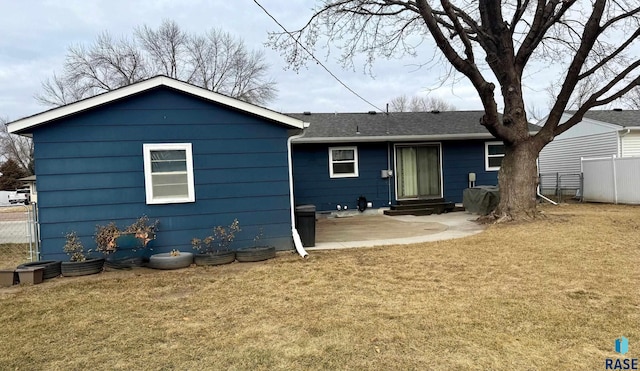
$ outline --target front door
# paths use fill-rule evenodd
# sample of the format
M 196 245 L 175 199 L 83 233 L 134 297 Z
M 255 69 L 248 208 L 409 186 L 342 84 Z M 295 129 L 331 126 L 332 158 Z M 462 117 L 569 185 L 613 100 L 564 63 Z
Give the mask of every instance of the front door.
M 397 199 L 406 199 L 441 198 L 440 146 L 437 144 L 422 144 L 418 145 L 396 145 L 396 161 Z

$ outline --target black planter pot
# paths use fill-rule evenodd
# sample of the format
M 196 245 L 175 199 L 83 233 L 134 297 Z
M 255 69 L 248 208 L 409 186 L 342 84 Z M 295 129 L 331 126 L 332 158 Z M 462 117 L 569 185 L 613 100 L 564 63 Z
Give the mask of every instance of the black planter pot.
M 276 252 L 275 247 L 271 246 L 257 246 L 259 247 L 254 247 L 242 249 L 236 251 L 236 259 L 240 262 L 254 262 L 267 260 L 276 257 Z
M 189 267 L 193 262 L 193 253 L 187 252 L 180 252 L 180 255 L 172 256 L 171 253 L 163 253 L 155 254 L 150 256 L 149 261 L 147 265 L 149 268 L 167 270 L 177 269 Z
M 105 268 L 114 269 L 129 269 L 137 267 L 142 267 L 144 264 L 144 260 L 142 256 L 133 256 L 135 257 L 129 256 L 121 257 L 115 256 L 112 254 L 105 257 L 105 262 L 104 264 Z
M 43 275 L 43 279 L 49 279 L 57 277 L 61 275 L 61 261 L 46 260 L 48 261 L 42 261 L 30 262 L 19 265 L 16 269 L 43 267 L 44 269 Z
M 194 261 L 196 265 L 201 266 L 211 266 L 227 264 L 234 262 L 236 258 L 236 251 L 219 251 L 211 253 L 203 254 L 196 254 L 194 257 Z
M 105 256 L 105 267 L 112 269 L 128 269 L 136 267 L 142 267 L 144 261 L 143 254 L 144 250 L 121 249 L 119 246 L 115 251 Z
M 89 259 L 79 262 L 61 262 L 61 271 L 63 276 L 68 277 L 88 275 L 95 274 L 102 272 L 105 260 L 104 258 L 95 258 Z

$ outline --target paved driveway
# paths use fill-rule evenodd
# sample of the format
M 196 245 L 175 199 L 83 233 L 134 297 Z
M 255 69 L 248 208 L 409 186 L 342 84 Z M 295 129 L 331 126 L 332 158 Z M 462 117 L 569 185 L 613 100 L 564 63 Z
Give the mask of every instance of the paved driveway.
M 316 225 L 316 247 L 305 248 L 311 251 L 315 249 L 330 249 L 416 243 L 464 237 L 478 233 L 484 230 L 484 226 L 473 221 L 479 216 L 465 212 L 452 212 L 446 214 L 423 216 L 388 216 L 377 214 L 366 214 L 341 217 L 318 218 Z

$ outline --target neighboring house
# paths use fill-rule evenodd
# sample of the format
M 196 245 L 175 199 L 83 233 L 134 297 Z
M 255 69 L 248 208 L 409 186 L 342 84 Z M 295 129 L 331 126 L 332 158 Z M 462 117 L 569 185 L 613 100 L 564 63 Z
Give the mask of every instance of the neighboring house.
M 621 157 L 640 156 L 640 111 L 615 109 L 613 110 L 596 110 L 588 111 L 581 122 L 557 137 L 542 150 L 539 156 L 539 172 L 541 176 L 541 188 L 544 193 L 551 194 L 557 193 L 560 188 L 564 194 L 575 194 L 580 187 L 581 158 L 606 157 L 616 156 Z M 569 110 L 563 116 L 561 123 L 569 119 L 574 112 Z
M 470 173 L 475 174 L 475 185 L 497 185 L 497 175 L 504 153 L 504 146 L 479 123 L 484 111 L 435 112 L 382 113 L 310 113 L 291 115 L 310 124 L 302 136 L 293 139 L 293 164 L 295 200 L 297 204 L 314 204 L 319 211 L 325 211 L 348 208 L 355 210 L 358 198 L 363 197 L 375 208 L 388 207 L 402 201 L 419 202 L 423 200 L 444 199 L 450 202 L 462 203 L 463 190 L 470 185 Z M 532 132 L 538 127 L 532 126 Z
M 289 137 L 304 127 L 303 121 L 166 77 L 160 76 L 7 124 L 10 133 L 33 136 L 36 169 L 42 258 L 67 260 L 62 250 L 65 232 L 76 231 L 87 249 L 94 248 L 93 236 L 96 225 L 113 221 L 120 225 L 129 224 L 142 215 L 161 221 L 157 238 L 153 245 L 154 252 L 165 252 L 174 249 L 191 250 L 190 239 L 211 234 L 211 228 L 217 225 L 228 225 L 237 217 L 242 229 L 231 248 L 239 248 L 253 244 L 253 238 L 263 229 L 265 242 L 282 249 L 292 249 L 292 205 L 288 143 Z
M 18 179 L 24 183 L 29 189 L 29 200 L 34 203 L 38 203 L 37 194 L 36 181 L 36 177 L 35 175 L 31 175 L 23 178 Z

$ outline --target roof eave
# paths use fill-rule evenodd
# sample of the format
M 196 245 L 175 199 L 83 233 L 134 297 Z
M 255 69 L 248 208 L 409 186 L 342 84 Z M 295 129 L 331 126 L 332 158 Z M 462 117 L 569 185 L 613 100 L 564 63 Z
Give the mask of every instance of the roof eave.
M 289 116 L 205 89 L 164 76 L 157 76 L 152 78 L 86 99 L 37 114 L 7 124 L 8 133 L 24 134 L 33 128 L 50 121 L 62 118 L 88 110 L 160 86 L 164 86 L 239 110 L 294 128 L 304 129 L 304 122 Z
M 429 141 L 452 140 L 483 139 L 496 139 L 488 132 L 486 133 L 449 134 L 427 135 L 396 135 L 374 136 L 362 136 L 340 137 L 301 137 L 293 140 L 293 144 L 314 143 L 324 143 L 367 142 L 413 141 Z M 537 132 L 530 132 L 531 136 Z
M 293 140 L 292 143 L 296 144 L 311 143 L 325 143 L 368 142 L 379 142 L 402 141 L 429 141 L 452 140 L 466 140 L 471 139 L 482 140 L 484 139 L 495 140 L 495 137 L 489 133 L 468 133 L 466 134 L 449 134 L 427 135 L 397 135 L 375 136 L 363 136 L 341 137 L 300 137 Z M 535 135 L 537 131 L 530 131 L 529 135 Z

